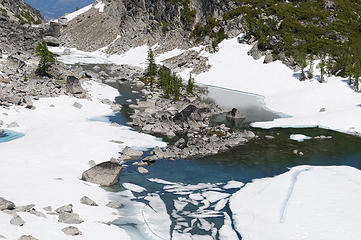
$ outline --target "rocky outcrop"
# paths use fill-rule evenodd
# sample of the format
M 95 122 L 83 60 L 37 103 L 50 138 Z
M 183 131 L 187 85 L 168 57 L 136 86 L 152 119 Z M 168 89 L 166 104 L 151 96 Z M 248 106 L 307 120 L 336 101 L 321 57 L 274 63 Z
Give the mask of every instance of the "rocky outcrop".
M 14 1 L 1 1 L 0 4 L 0 16 L 9 20 L 18 22 L 19 23 L 23 25 L 24 24 L 40 24 L 44 22 L 44 19 L 38 10 L 33 8 L 29 5 L 23 0 L 18 0 Z
M 82 175 L 82 180 L 93 183 L 98 184 L 102 186 L 110 186 L 115 184 L 119 181 L 118 179 L 121 172 L 122 168 L 119 164 L 115 163 L 108 161 L 110 162 L 104 162 L 97 165 L 84 172 Z
M 94 7 L 68 23 L 67 27 L 63 29 L 62 42 L 74 47 L 84 50 L 91 51 L 110 45 L 107 49 L 108 53 L 121 53 L 131 48 L 146 44 L 162 43 L 159 51 L 163 51 L 177 47 L 181 47 L 186 48 L 192 45 L 190 38 L 190 34 L 193 27 L 197 22 L 204 24 L 209 17 L 220 18 L 229 10 L 234 9 L 237 5 L 234 1 L 230 0 L 219 1 L 217 0 L 192 0 L 188 5 L 186 1 L 148 0 L 133 1 L 129 0 L 122 1 L 114 0 L 107 1 L 103 13 Z M 229 24 L 224 24 L 221 26 L 231 37 L 239 32 L 237 22 L 235 25 Z
M 7 210 L 11 210 L 15 208 L 15 204 L 14 203 L 10 201 L 0 197 L 0 211 Z

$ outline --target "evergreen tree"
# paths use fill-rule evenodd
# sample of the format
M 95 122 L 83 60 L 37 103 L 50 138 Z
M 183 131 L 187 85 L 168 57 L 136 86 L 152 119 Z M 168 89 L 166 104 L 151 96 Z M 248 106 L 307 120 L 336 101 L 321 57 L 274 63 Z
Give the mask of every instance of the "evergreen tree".
M 38 67 L 36 71 L 36 74 L 42 76 L 49 76 L 48 71 L 51 66 L 51 65 L 55 63 L 55 57 L 53 53 L 49 51 L 47 45 L 45 41 L 43 41 L 39 43 L 36 48 L 36 55 L 41 58 L 40 59 Z
M 315 76 L 313 74 L 314 68 L 313 70 L 314 66 L 313 67 L 314 63 L 313 61 L 314 61 L 313 55 L 311 55 L 309 61 L 309 65 L 310 63 L 308 78 L 311 79 Z
M 188 94 L 190 95 L 193 94 L 194 84 L 194 79 L 192 77 L 191 72 L 188 80 L 186 91 L 187 93 Z
M 154 54 L 151 48 L 149 48 L 147 60 L 148 64 L 146 75 L 147 75 L 151 88 L 153 85 L 154 81 L 157 71 L 157 64 L 156 66 Z
M 361 65 L 359 61 L 357 61 L 353 66 L 353 71 L 354 81 L 355 91 L 360 91 L 359 84 L 359 80 L 361 73 Z
M 319 64 L 320 72 L 320 79 L 321 77 L 320 81 L 323 82 L 325 81 L 324 77 L 325 73 L 325 70 L 326 64 L 324 55 L 321 55 L 321 60 Z
M 301 73 L 299 79 L 301 81 L 305 80 L 306 78 L 306 76 L 304 70 L 307 66 L 306 51 L 307 50 L 303 47 L 295 51 L 294 53 L 295 57 L 295 60 L 297 64 L 301 69 Z

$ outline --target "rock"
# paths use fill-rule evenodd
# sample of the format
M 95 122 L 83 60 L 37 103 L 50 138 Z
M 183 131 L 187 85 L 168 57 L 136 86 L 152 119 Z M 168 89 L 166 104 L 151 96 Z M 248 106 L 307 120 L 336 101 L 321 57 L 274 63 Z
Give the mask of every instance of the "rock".
M 120 201 L 112 201 L 107 204 L 106 205 L 107 207 L 117 209 L 123 207 L 123 206 Z
M 156 146 L 151 153 L 158 157 L 159 158 L 157 159 L 162 158 L 164 157 L 164 153 L 162 149 L 158 146 Z
M 56 212 L 60 214 L 61 213 L 65 213 L 63 212 L 68 213 L 72 213 L 73 211 L 72 207 L 73 208 L 72 204 L 67 204 L 69 205 L 65 205 L 56 209 L 55 212 Z
M 243 114 L 238 111 L 238 109 L 234 108 L 229 112 L 227 113 L 226 118 L 229 119 L 243 119 L 246 117 Z
M 321 108 L 319 112 L 325 112 L 327 110 L 325 108 Z
M 8 127 L 6 128 L 15 128 L 20 127 L 18 123 L 16 122 L 12 122 L 6 126 Z
M 28 96 L 24 98 L 23 101 L 25 104 L 26 108 L 30 108 L 29 109 L 33 108 L 33 103 L 30 97 L 28 97 Z
M 10 221 L 11 224 L 17 226 L 21 226 L 25 225 L 25 221 L 18 215 L 16 214 Z
M 71 50 L 68 48 L 64 49 L 64 50 L 63 54 L 66 55 L 70 55 L 71 54 Z
M 96 164 L 94 160 L 89 161 L 88 163 L 90 167 L 94 167 Z
M 72 106 L 76 108 L 81 109 L 83 107 L 82 104 L 81 104 L 77 102 L 75 102 Z
M 271 140 L 276 138 L 274 136 L 266 135 L 265 138 Z
M 6 210 L 10 210 L 15 209 L 15 204 L 12 202 L 0 197 L 0 211 Z
M 270 63 L 274 61 L 273 55 L 271 53 L 267 53 L 269 54 L 266 54 L 264 61 L 264 64 L 266 64 Z
M 186 147 L 186 143 L 185 139 L 182 138 L 180 139 L 175 143 L 174 142 L 174 146 L 180 149 L 182 149 Z
M 139 173 L 143 174 L 147 174 L 150 172 L 148 170 L 143 167 L 138 167 L 137 169 Z
M 78 95 L 80 94 L 84 94 L 85 92 L 80 83 L 79 79 L 74 76 L 69 76 L 67 77 L 66 86 L 68 91 L 72 94 Z
M 6 239 L 6 237 L 2 235 L 0 235 L 0 239 Z M 1 59 L 1 54 L 0 57 Z
M 55 37 L 51 36 L 47 36 L 43 39 L 47 44 L 49 46 L 56 47 L 60 46 L 60 41 Z
M 119 181 L 118 179 L 121 172 L 122 168 L 119 164 L 108 161 L 109 162 L 104 162 L 97 165 L 84 172 L 82 175 L 82 180 L 93 183 L 98 184 L 102 186 L 110 186 L 115 184 Z
M 86 196 L 85 196 L 81 198 L 80 201 L 81 203 L 86 205 L 93 206 L 98 206 L 98 205 L 97 203 Z
M 38 240 L 38 239 L 30 235 L 25 235 L 21 236 L 18 240 Z
M 133 158 L 139 157 L 143 156 L 143 152 L 142 151 L 133 149 L 129 147 L 125 147 L 122 152 L 122 154 L 126 155 Z
M 22 206 L 18 206 L 14 209 L 18 212 L 29 212 L 33 210 L 34 210 L 35 204 L 29 204 L 31 205 Z
M 262 53 L 258 48 L 258 44 L 257 43 L 252 46 L 251 50 L 249 50 L 248 55 L 252 56 L 254 60 L 258 60 L 262 57 Z
M 43 210 L 50 212 L 52 211 L 52 207 L 50 206 L 46 206 L 48 207 L 44 207 Z
M 79 224 L 85 221 L 79 217 L 81 216 L 77 215 L 79 214 L 73 213 L 63 212 L 59 214 L 58 222 L 69 224 Z
M 75 236 L 82 235 L 82 231 L 81 233 L 78 228 L 71 226 L 64 228 L 61 230 L 67 235 L 71 236 Z
M 153 156 L 149 156 L 143 159 L 142 162 L 144 162 L 148 164 L 153 163 L 155 163 L 158 159 L 158 157 L 154 155 Z
M 136 83 L 136 87 L 143 87 L 146 85 L 141 81 L 137 81 Z
M 298 155 L 298 150 L 293 150 L 292 153 L 296 155 Z
M 171 130 L 167 132 L 166 135 L 168 138 L 172 138 L 176 137 L 176 134 L 172 131 Z
M 50 22 L 48 31 L 45 33 L 49 36 L 55 37 L 56 38 L 60 37 L 61 33 L 60 34 L 61 25 L 58 23 L 54 22 Z
M 58 23 L 62 26 L 64 27 L 68 26 L 68 19 L 65 17 L 61 17 L 58 19 Z

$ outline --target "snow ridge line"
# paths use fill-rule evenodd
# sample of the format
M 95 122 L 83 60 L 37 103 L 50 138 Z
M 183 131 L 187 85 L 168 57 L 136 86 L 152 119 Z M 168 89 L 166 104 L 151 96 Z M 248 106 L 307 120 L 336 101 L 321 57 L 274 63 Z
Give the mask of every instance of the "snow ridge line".
M 287 194 L 285 199 L 280 210 L 280 223 L 284 223 L 285 221 L 285 217 L 287 210 L 288 203 L 294 191 L 295 185 L 296 185 L 298 176 L 302 173 L 307 171 L 311 171 L 312 169 L 312 167 L 308 167 L 308 168 L 297 170 L 292 174 L 290 186 L 289 186 Z

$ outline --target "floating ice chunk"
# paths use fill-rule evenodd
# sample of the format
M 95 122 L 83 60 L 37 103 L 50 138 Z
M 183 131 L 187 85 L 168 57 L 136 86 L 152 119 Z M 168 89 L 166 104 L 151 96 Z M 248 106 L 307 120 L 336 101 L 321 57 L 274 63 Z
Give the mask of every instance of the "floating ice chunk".
M 170 182 L 165 180 L 154 178 L 148 178 L 148 181 L 161 184 L 168 185 L 173 185 L 178 183 Z
M 292 169 L 288 172 L 273 178 L 258 179 L 248 184 L 231 197 L 230 204 L 236 229 L 245 240 L 253 240 L 276 239 L 280 240 L 299 239 L 315 240 L 324 239 L 337 239 L 358 240 L 361 235 L 361 229 L 358 225 L 361 221 L 361 209 L 359 205 L 361 197 L 361 171 L 351 167 L 341 166 L 319 167 L 299 166 Z
M 215 211 L 219 211 L 223 209 L 226 205 L 228 201 L 228 199 L 220 199 L 222 200 L 218 201 L 214 209 Z
M 140 193 L 146 191 L 146 189 L 142 187 L 135 184 L 129 183 L 123 183 L 123 185 L 122 183 L 123 187 L 134 192 Z
M 238 237 L 236 233 L 233 229 L 232 226 L 232 222 L 230 216 L 226 213 L 224 213 L 224 217 L 225 217 L 224 221 L 224 225 L 219 229 L 219 239 L 222 240 L 233 240 L 238 239 Z
M 186 202 L 178 200 L 174 200 L 174 206 L 177 211 L 181 211 L 189 204 Z
M 302 141 L 311 139 L 313 138 L 305 135 L 299 134 L 293 134 L 288 137 L 292 140 L 300 142 L 304 142 Z
M 195 194 L 191 194 L 190 193 L 189 198 L 196 201 L 200 201 L 204 199 L 204 197 L 199 193 L 193 193 Z
M 244 183 L 237 181 L 231 180 L 224 186 L 222 187 L 225 189 L 231 189 L 240 188 L 244 186 Z
M 210 202 L 213 203 L 225 198 L 229 197 L 230 195 L 231 194 L 217 192 L 215 191 L 206 191 L 208 192 L 203 192 L 202 195 L 203 196 Z

